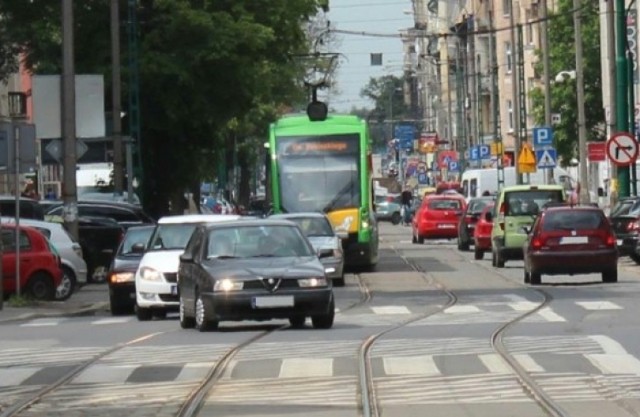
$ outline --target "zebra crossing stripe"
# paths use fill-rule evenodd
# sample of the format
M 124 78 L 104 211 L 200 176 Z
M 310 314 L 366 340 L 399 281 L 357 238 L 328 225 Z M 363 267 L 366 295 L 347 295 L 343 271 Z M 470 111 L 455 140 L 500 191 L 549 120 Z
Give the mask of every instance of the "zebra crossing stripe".
M 175 380 L 178 381 L 196 381 L 204 379 L 204 378 L 215 364 L 214 362 L 200 362 L 198 363 L 187 363 L 182 369 L 178 375 Z
M 126 365 L 111 365 L 97 364 L 88 368 L 72 380 L 71 384 L 86 384 L 109 383 L 125 383 L 130 375 L 138 366 Z
M 618 310 L 622 309 L 622 307 L 612 302 L 608 301 L 584 301 L 580 302 L 576 302 L 576 304 L 583 308 L 587 310 Z
M 510 367 L 500 355 L 496 354 L 482 354 L 477 356 L 490 373 L 501 374 L 508 374 L 514 372 Z
M 131 317 L 117 317 L 115 318 L 105 318 L 97 320 L 91 322 L 92 325 L 102 325 L 117 324 L 121 324 L 126 323 L 131 321 Z
M 384 315 L 410 314 L 411 314 L 410 310 L 405 306 L 372 306 L 371 308 L 375 314 Z
M 640 375 L 640 361 L 632 355 L 628 354 L 589 354 L 584 356 L 597 368 L 604 374 L 629 374 Z
M 44 318 L 42 319 L 34 319 L 29 321 L 29 322 L 21 324 L 20 327 L 36 327 L 55 326 L 59 324 L 63 319 L 56 319 Z
M 25 367 L 23 368 L 16 368 L 0 369 L 0 387 L 6 387 L 19 385 L 30 377 L 42 369 L 39 367 Z
M 280 367 L 279 378 L 313 377 L 331 377 L 333 374 L 333 358 L 291 358 L 287 359 L 283 359 Z
M 546 371 L 542 367 L 535 362 L 531 355 L 527 354 L 514 354 L 513 357 L 527 372 L 532 373 L 540 373 Z
M 383 357 L 383 363 L 385 374 L 390 376 L 395 375 L 442 375 L 434 360 L 432 355 L 424 355 L 420 356 L 394 357 Z
M 477 306 L 473 305 L 454 305 L 444 310 L 444 313 L 450 314 L 467 313 L 476 313 L 481 311 Z

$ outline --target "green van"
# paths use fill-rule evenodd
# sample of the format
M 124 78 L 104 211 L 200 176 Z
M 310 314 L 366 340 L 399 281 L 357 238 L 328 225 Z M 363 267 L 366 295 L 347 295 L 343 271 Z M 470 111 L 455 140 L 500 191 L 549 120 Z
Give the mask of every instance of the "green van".
M 552 204 L 564 203 L 566 199 L 565 191 L 563 185 L 518 185 L 505 187 L 499 193 L 492 215 L 493 225 L 491 237 L 492 247 L 492 265 L 499 268 L 504 267 L 505 261 L 523 258 L 523 246 L 527 238 L 527 231 L 532 225 L 539 212 L 547 205 Z

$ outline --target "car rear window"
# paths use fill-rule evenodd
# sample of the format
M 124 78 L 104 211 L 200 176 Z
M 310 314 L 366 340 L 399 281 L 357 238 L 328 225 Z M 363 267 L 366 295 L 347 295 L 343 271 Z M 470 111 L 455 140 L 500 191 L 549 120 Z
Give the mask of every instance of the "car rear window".
M 549 204 L 557 203 L 561 203 L 565 200 L 562 191 L 558 190 L 523 190 L 521 191 L 513 191 L 505 193 L 505 200 L 507 208 L 506 213 L 508 215 L 515 216 L 524 215 L 533 216 L 537 215 L 542 208 Z
M 542 227 L 543 231 L 572 230 L 588 230 L 597 229 L 603 226 L 605 221 L 605 217 L 603 213 L 599 211 L 575 210 L 566 210 L 561 211 L 550 211 L 545 214 Z
M 471 200 L 467 209 L 468 213 L 481 213 L 486 205 L 490 202 L 486 200 Z
M 428 207 L 432 210 L 459 210 L 462 208 L 460 200 L 448 199 L 439 199 L 430 201 Z

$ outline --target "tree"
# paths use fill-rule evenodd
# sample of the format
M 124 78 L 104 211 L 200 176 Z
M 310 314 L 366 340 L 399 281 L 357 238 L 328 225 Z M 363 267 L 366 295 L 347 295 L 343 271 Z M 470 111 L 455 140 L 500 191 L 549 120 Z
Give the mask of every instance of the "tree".
M 569 160 L 578 157 L 577 97 L 575 80 L 568 79 L 562 82 L 556 82 L 554 77 L 562 71 L 575 69 L 575 40 L 572 9 L 572 0 L 559 0 L 557 11 L 551 15 L 548 31 L 549 42 L 551 89 L 551 112 L 560 114 L 561 122 L 553 127 L 559 157 L 566 167 Z M 582 11 L 582 36 L 584 63 L 585 114 L 586 118 L 587 140 L 604 140 L 604 127 L 605 120 L 603 107 L 601 66 L 599 12 L 597 2 L 584 1 Z M 544 125 L 544 97 L 542 88 L 538 87 L 530 93 L 533 105 L 532 111 L 536 125 Z M 541 58 L 535 68 L 538 75 L 543 73 Z M 542 51 L 536 51 L 538 57 L 542 56 Z

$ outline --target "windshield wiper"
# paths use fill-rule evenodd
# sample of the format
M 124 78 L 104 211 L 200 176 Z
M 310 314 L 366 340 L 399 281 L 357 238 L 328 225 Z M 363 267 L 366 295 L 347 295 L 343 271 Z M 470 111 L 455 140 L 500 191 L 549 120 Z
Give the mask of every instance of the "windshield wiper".
M 351 181 L 344 186 L 337 194 L 323 209 L 324 212 L 327 212 L 334 208 L 335 204 L 339 201 L 341 197 L 350 192 L 350 191 L 354 185 L 354 181 Z

